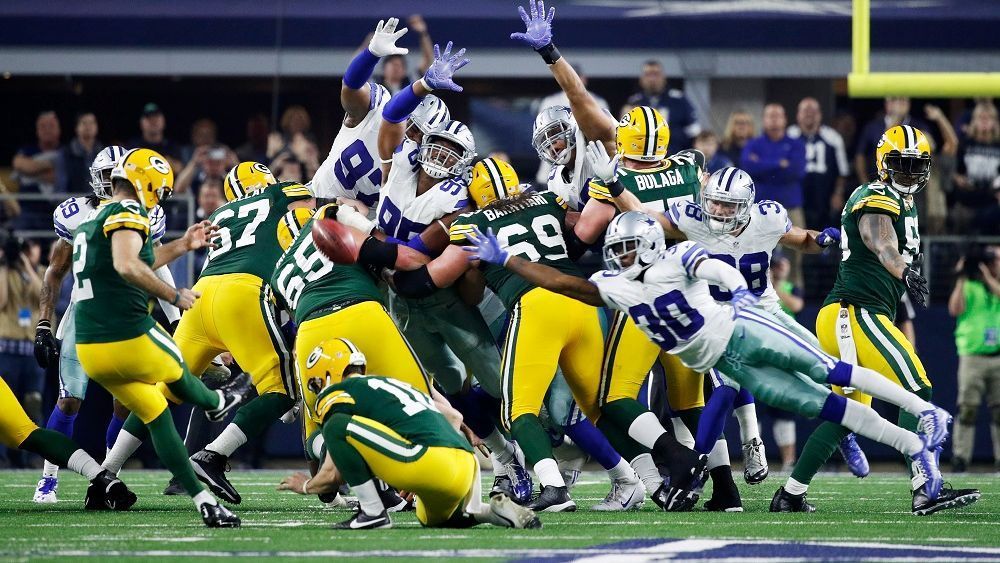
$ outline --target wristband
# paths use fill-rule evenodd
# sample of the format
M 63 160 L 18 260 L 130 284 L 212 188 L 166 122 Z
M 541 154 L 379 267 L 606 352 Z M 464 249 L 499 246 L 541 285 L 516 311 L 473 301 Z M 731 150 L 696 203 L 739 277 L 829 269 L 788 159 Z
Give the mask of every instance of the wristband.
M 303 483 L 302 488 L 302 494 L 306 495 L 309 494 L 307 489 L 308 485 L 308 484 L 311 480 L 311 478 L 307 478 Z
M 616 197 L 620 196 L 625 190 L 625 186 L 621 182 L 617 180 L 606 185 L 611 196 Z
M 536 50 L 536 51 L 548 65 L 551 65 L 558 61 L 561 57 L 559 50 L 555 47 L 554 43 L 549 43 L 548 45 Z
M 175 291 L 175 296 L 173 300 L 172 300 L 170 304 L 174 306 L 178 304 L 181 297 L 181 295 L 179 291 Z

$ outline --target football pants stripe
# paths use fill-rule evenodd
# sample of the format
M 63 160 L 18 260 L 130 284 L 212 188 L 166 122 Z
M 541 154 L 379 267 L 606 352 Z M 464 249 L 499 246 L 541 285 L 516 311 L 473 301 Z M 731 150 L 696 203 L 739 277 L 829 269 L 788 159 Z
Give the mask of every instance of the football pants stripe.
M 867 338 L 885 359 L 900 383 L 913 391 L 919 390 L 920 386 L 915 375 L 910 369 L 905 352 L 898 349 L 898 345 L 885 335 L 865 308 L 855 307 L 854 312 L 859 325 Z

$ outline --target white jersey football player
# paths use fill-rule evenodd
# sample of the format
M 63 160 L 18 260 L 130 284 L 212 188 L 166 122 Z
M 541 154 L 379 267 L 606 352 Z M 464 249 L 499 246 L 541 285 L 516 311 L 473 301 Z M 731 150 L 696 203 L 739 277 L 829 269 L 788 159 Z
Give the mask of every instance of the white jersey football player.
M 391 98 L 389 91 L 383 86 L 369 81 L 376 65 L 381 57 L 397 54 L 406 54 L 408 49 L 396 47 L 395 42 L 407 32 L 406 28 L 396 31 L 398 18 L 389 18 L 388 22 L 380 21 L 366 49 L 362 50 L 351 62 L 344 75 L 340 98 L 345 114 L 341 128 L 334 140 L 329 154 L 320 166 L 310 183 L 312 193 L 319 198 L 334 200 L 338 198 L 357 200 L 369 208 L 377 203 L 383 179 L 378 150 L 378 134 L 382 119 L 382 110 Z
M 542 110 L 535 119 L 532 137 L 532 144 L 542 161 L 551 165 L 546 184 L 547 188 L 561 197 L 572 211 L 582 211 L 589 197 L 587 187 L 592 175 L 587 158 L 576 158 L 576 147 L 585 147 L 587 142 L 568 106 L 552 106 Z
M 72 266 L 75 273 L 77 264 L 73 263 L 73 233 L 105 200 L 110 198 L 110 174 L 117 160 L 127 152 L 122 146 L 108 146 L 96 156 L 90 168 L 92 196 L 70 198 L 61 203 L 53 212 L 53 225 L 58 238 L 52 248 L 40 300 L 40 319 L 36 328 L 35 355 L 42 368 L 59 368 L 59 394 L 56 406 L 49 417 L 47 428 L 72 436 L 75 419 L 85 396 L 88 380 L 77 358 L 75 335 L 75 316 L 76 288 L 75 283 L 70 303 L 62 318 L 55 335 L 51 332 L 51 321 L 64 277 Z M 33 498 L 36 503 L 57 503 L 58 466 L 46 461 Z M 150 212 L 151 235 L 156 242 L 164 235 L 166 228 L 164 210 L 157 205 Z M 112 419 L 109 435 L 112 441 L 128 412 L 116 402 L 116 411 Z M 168 302 L 160 300 L 160 305 L 171 325 L 180 319 L 180 311 Z M 169 269 L 165 266 L 156 270 L 157 277 L 173 286 L 173 279 Z
M 786 329 L 770 314 L 753 306 L 758 300 L 739 270 L 713 257 L 697 243 L 688 240 L 665 249 L 664 233 L 656 219 L 634 210 L 617 216 L 608 227 L 603 250 L 606 268 L 587 280 L 508 254 L 493 235 L 476 232 L 469 258 L 500 264 L 533 284 L 595 306 L 606 306 L 627 313 L 647 336 L 667 352 L 676 355 L 688 367 L 701 373 L 713 369 L 744 386 L 765 403 L 809 417 L 837 421 L 857 433 L 891 446 L 908 456 L 913 470 L 912 490 L 935 501 L 944 485 L 934 451 L 947 437 L 950 414 L 887 380 L 872 370 L 842 362 Z M 919 419 L 919 435 L 893 425 L 869 407 L 833 393 L 826 385 L 852 386 L 899 406 Z M 628 434 L 643 443 L 653 440 L 647 425 L 632 423 Z M 715 285 L 733 294 L 730 303 L 720 303 L 711 296 L 709 285 Z

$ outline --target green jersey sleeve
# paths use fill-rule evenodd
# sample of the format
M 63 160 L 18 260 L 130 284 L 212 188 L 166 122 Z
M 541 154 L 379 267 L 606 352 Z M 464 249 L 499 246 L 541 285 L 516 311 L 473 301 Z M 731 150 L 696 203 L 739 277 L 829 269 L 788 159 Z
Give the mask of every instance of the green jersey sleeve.
M 148 239 L 150 231 L 150 222 L 146 211 L 136 200 L 126 200 L 109 204 L 107 214 L 103 224 L 103 232 L 109 239 L 113 232 L 123 229 L 137 231 L 141 236 L 144 243 Z

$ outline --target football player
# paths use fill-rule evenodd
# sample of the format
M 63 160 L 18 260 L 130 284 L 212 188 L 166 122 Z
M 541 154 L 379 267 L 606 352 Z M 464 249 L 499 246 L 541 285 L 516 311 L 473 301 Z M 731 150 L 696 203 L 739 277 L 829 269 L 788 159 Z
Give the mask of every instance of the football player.
M 58 465 L 65 466 L 90 480 L 85 499 L 85 508 L 91 510 L 111 509 L 116 510 L 128 510 L 137 500 L 135 495 L 112 473 L 104 469 L 89 455 L 69 438 L 58 432 L 39 428 L 28 416 L 5 381 L 0 378 L 0 443 L 7 447 L 29 451 L 40 455 Z
M 266 165 L 255 162 L 241 162 L 228 173 L 223 184 L 227 203 L 218 208 L 208 219 L 217 229 L 219 245 L 210 251 L 194 289 L 201 296 L 182 317 L 173 337 L 184 361 L 193 374 L 202 374 L 217 355 L 228 351 L 253 382 L 258 396 L 240 408 L 232 422 L 209 444 L 191 456 L 191 461 L 198 476 L 213 492 L 228 503 L 240 504 L 241 496 L 225 475 L 228 459 L 237 448 L 260 435 L 294 406 L 296 389 L 289 347 L 279 329 L 280 324 L 268 282 L 283 251 L 277 237 L 277 225 L 290 209 L 314 207 L 314 198 L 306 187 L 294 182 L 278 183 Z M 141 443 L 133 437 L 125 435 L 113 450 L 114 459 L 127 459 Z M 179 402 L 168 390 L 164 392 L 172 402 Z
M 398 18 L 379 21 L 367 47 L 359 52 L 350 63 L 343 77 L 340 99 L 345 115 L 341 128 L 334 140 L 330 153 L 319 167 L 310 184 L 315 197 L 330 200 L 344 198 L 358 201 L 368 208 L 376 204 L 383 177 L 378 160 L 378 134 L 383 109 L 390 99 L 390 92 L 383 86 L 369 81 L 376 66 L 381 58 L 390 55 L 406 55 L 409 49 L 396 47 L 396 41 L 407 32 L 407 28 L 396 30 Z
M 111 197 L 111 172 L 117 160 L 126 153 L 126 149 L 119 146 L 110 146 L 103 149 L 95 158 L 90 168 L 92 196 L 70 198 L 60 204 L 53 213 L 54 229 L 58 237 L 52 248 L 40 298 L 40 319 L 36 328 L 35 355 L 41 367 L 58 368 L 60 386 L 59 397 L 46 425 L 47 429 L 60 432 L 71 438 L 73 434 L 74 423 L 85 396 L 88 380 L 77 359 L 74 315 L 77 292 L 72 293 L 70 303 L 54 336 L 51 327 L 51 321 L 63 280 L 71 266 L 73 250 L 73 232 L 96 209 Z M 41 478 L 32 497 L 35 503 L 57 503 L 58 465 L 46 460 Z M 116 401 L 106 435 L 106 447 L 111 448 L 129 411 Z M 164 234 L 166 227 L 164 210 L 157 205 L 149 213 L 151 237 L 156 245 Z M 159 304 L 171 326 L 180 319 L 179 310 L 167 301 L 160 299 Z M 155 270 L 156 275 L 167 284 L 174 285 L 172 274 L 166 265 Z
M 469 442 L 455 429 L 462 416 L 452 409 L 442 412 L 428 396 L 405 382 L 389 377 L 366 374 L 367 364 L 365 356 L 350 340 L 338 338 L 323 342 L 310 353 L 301 380 L 306 416 L 322 427 L 327 455 L 321 471 L 311 479 L 293 478 L 284 480 L 282 487 L 304 493 L 335 491 L 338 481 L 346 481 L 357 495 L 360 505 L 358 513 L 333 528 L 350 530 L 391 528 L 391 521 L 380 499 L 374 477 L 416 495 L 416 516 L 422 525 L 432 527 L 466 527 L 482 523 L 515 528 L 541 528 L 541 523 L 531 510 L 517 505 L 506 495 L 492 495 L 488 506 L 481 503 L 479 466 Z
M 697 243 L 686 241 L 666 249 L 663 230 L 654 218 L 636 210 L 615 217 L 605 234 L 604 253 L 606 269 L 587 280 L 510 253 L 493 233 L 472 229 L 469 259 L 494 264 L 530 283 L 594 306 L 605 305 L 627 313 L 649 338 L 700 373 L 713 368 L 751 391 L 759 400 L 805 416 L 832 421 L 894 448 L 908 456 L 914 475 L 913 484 L 934 500 L 943 488 L 934 450 L 947 438 L 948 412 L 889 382 L 872 370 L 836 360 L 783 327 L 771 314 L 753 307 L 757 299 L 738 270 L 720 260 L 714 259 Z M 890 424 L 869 407 L 831 392 L 823 384 L 852 386 L 897 405 L 920 419 L 920 435 Z M 615 181 L 613 164 L 594 171 L 605 179 L 614 198 L 625 192 L 625 186 Z M 734 294 L 729 304 L 720 304 L 710 296 L 710 283 Z M 633 196 L 634 208 L 642 205 Z M 624 209 L 632 206 L 618 201 Z
M 490 289 L 500 297 L 511 314 L 504 345 L 502 365 L 502 422 L 509 428 L 542 485 L 540 495 L 527 506 L 537 511 L 568 511 L 576 508 L 552 454 L 551 443 L 537 416 L 554 376 L 553 366 L 559 365 L 582 412 L 593 421 L 604 420 L 596 402 L 603 338 L 597 310 L 563 298 L 489 263 L 482 263 L 482 272 Z M 449 286 L 472 268 L 461 249 L 476 226 L 494 227 L 511 251 L 578 276 L 577 266 L 569 259 L 563 234 L 566 211 L 563 201 L 553 192 L 533 193 L 506 179 L 513 175 L 508 172 L 482 184 L 482 193 L 475 185 L 470 194 L 478 210 L 455 221 L 450 229 L 452 245 L 431 262 L 415 269 L 398 268 L 390 279 L 399 294 L 418 297 Z M 683 447 L 666 431 L 659 433 L 646 425 L 660 426 L 654 414 L 648 413 L 638 426 L 646 428 L 641 438 L 656 454 L 658 464 L 674 469 L 674 481 L 669 489 L 660 482 L 653 501 L 672 510 L 690 508 L 690 503 L 675 503 L 694 482 L 703 462 L 692 450 Z M 628 438 L 629 429 L 610 422 L 605 425 L 611 444 Z M 649 472 L 659 475 L 652 457 Z M 498 161 L 488 159 L 495 168 Z
M 771 201 L 755 202 L 755 190 L 753 181 L 747 172 L 730 166 L 712 174 L 701 191 L 701 204 L 690 202 L 675 202 L 670 206 L 664 231 L 667 238 L 698 242 L 714 258 L 722 260 L 737 268 L 746 279 L 750 291 L 760 298 L 757 306 L 775 316 L 784 327 L 815 346 L 820 345 L 811 333 L 782 311 L 768 273 L 772 251 L 779 245 L 802 252 L 818 253 L 839 241 L 839 229 L 829 228 L 820 233 L 792 226 L 784 207 L 779 203 Z M 753 398 L 743 390 L 725 386 L 716 374 L 711 374 L 714 390 L 698 425 L 696 450 L 706 454 L 710 449 L 709 469 L 719 473 L 709 510 L 736 510 L 740 505 L 738 491 L 731 483 L 728 491 L 717 487 L 726 477 L 718 467 L 728 467 L 728 449 L 721 433 L 737 398 L 742 394 L 747 396 L 735 410 L 739 419 L 741 410 L 753 412 Z M 756 457 L 762 446 L 759 436 L 744 436 L 745 479 L 748 484 L 759 484 L 767 475 L 766 459 Z M 733 295 L 716 286 L 710 286 L 710 293 L 718 301 L 729 301 Z M 752 421 L 741 420 L 741 431 L 750 426 L 756 427 L 756 417 L 744 416 Z M 602 157 L 600 146 L 592 147 L 597 158 Z
M 78 227 L 73 237 L 73 268 L 75 273 L 77 354 L 84 371 L 132 411 L 120 432 L 141 439 L 150 434 L 159 457 L 192 496 L 205 524 L 210 527 L 236 527 L 241 521 L 206 491 L 194 473 L 158 383 L 164 383 L 173 395 L 205 409 L 211 418 L 218 420 L 242 400 L 248 389 L 243 380 L 235 380 L 214 393 L 190 373 L 172 339 L 150 316 L 147 303 L 150 295 L 166 300 L 183 311 L 189 309 L 200 294 L 185 288 L 177 289 L 159 279 L 152 270 L 194 249 L 210 247 L 215 230 L 207 221 L 191 226 L 182 238 L 153 249 L 148 212 L 172 192 L 173 172 L 161 154 L 148 149 L 132 149 L 119 159 L 111 173 L 111 199 Z
M 835 283 L 816 320 L 817 337 L 824 350 L 846 362 L 874 370 L 890 382 L 927 400 L 931 398 L 931 383 L 911 344 L 892 322 L 901 296 L 907 292 L 915 303 L 925 305 L 928 296 L 927 281 L 921 273 L 920 239 L 916 204 L 913 196 L 928 183 L 931 147 L 924 133 L 909 125 L 899 125 L 886 130 L 877 145 L 875 158 L 878 176 L 876 180 L 859 186 L 846 202 L 841 218 L 841 242 L 842 257 Z M 817 428 L 807 442 L 789 479 L 774 495 L 770 511 L 815 511 L 805 498 L 810 481 L 850 431 L 832 421 Z M 912 512 L 921 515 L 976 502 L 980 492 L 974 489 L 954 490 L 946 487 L 936 496 L 914 476 Z M 901 409 L 898 422 L 903 428 L 918 429 L 924 421 Z M 834 390 L 865 405 L 871 405 L 871 395 L 838 387 Z

